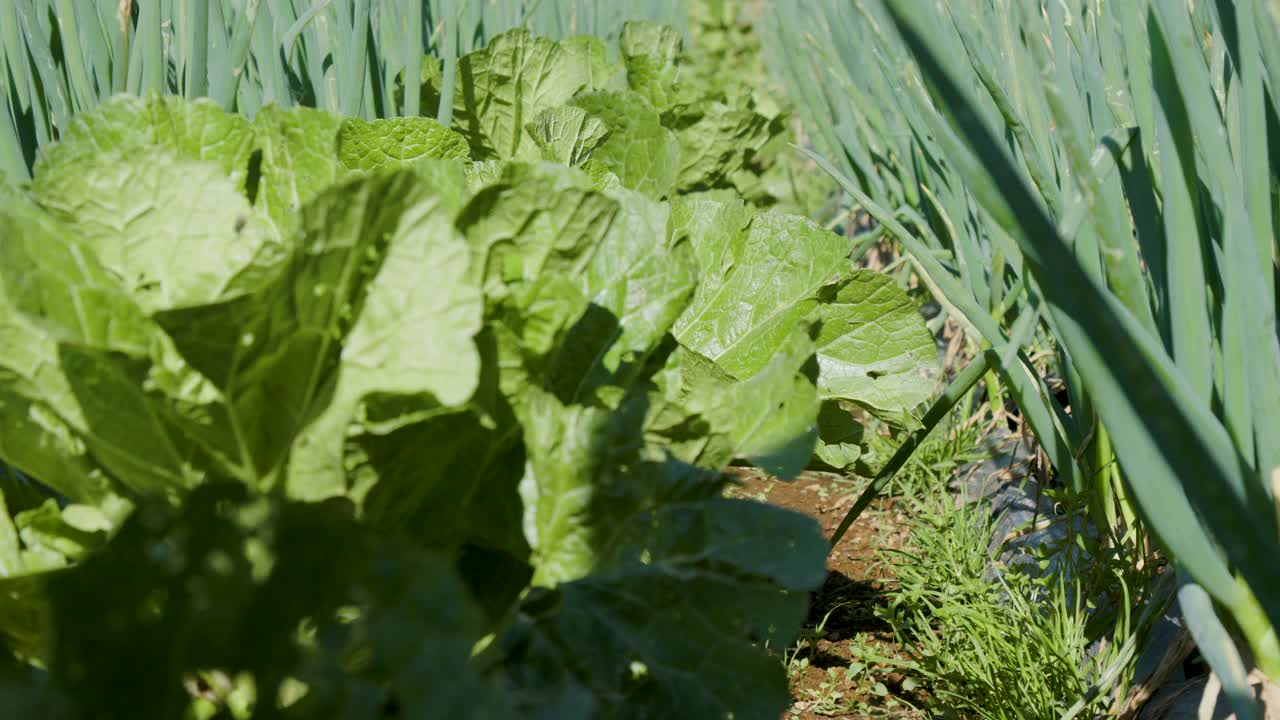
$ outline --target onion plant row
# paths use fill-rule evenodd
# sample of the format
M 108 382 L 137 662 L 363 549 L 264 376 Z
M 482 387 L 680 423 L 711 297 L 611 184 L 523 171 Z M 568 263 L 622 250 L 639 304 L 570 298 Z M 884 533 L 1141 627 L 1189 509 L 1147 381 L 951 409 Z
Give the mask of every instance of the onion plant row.
M 829 169 L 900 242 L 969 328 L 999 350 L 998 371 L 1063 478 L 1092 501 L 1096 517 L 1111 525 L 1147 527 L 1175 564 L 1181 605 L 1202 652 L 1217 672 L 1242 717 L 1258 717 L 1243 679 L 1249 660 L 1273 678 L 1280 677 L 1277 485 L 1280 469 L 1280 351 L 1276 320 L 1277 183 L 1280 178 L 1280 3 L 1270 0 L 1221 0 L 1217 2 L 981 0 L 942 2 L 805 0 L 797 11 L 773 12 L 768 40 L 772 66 L 800 94 Z M 1069 413 L 1060 407 L 1017 345 L 1016 324 L 1027 316 L 1057 347 L 1056 369 L 1069 388 Z

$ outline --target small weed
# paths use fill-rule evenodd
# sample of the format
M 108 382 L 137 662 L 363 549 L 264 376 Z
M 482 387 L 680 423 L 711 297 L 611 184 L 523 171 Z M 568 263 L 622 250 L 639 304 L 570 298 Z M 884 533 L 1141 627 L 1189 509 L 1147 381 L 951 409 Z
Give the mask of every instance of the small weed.
M 764 486 L 755 492 L 749 492 L 743 487 L 735 485 L 730 485 L 725 488 L 723 492 L 724 497 L 732 499 L 747 499 L 762 503 L 768 502 L 769 494 L 777 482 L 773 480 L 769 480 Z
M 829 487 L 825 484 L 815 485 L 816 490 L 815 490 L 820 500 L 825 501 L 829 499 L 831 492 Z
M 841 654 L 832 647 L 824 651 L 819 650 L 819 640 L 828 636 L 828 626 L 837 614 L 860 604 L 854 600 L 835 602 L 817 623 L 806 628 L 798 641 L 789 647 L 784 657 L 790 682 L 797 688 L 796 703 L 790 712 L 793 717 L 805 712 L 820 716 L 865 718 L 874 717 L 896 718 L 920 716 L 918 708 L 901 695 L 914 696 L 919 683 L 913 678 L 891 682 L 887 673 L 898 671 L 895 660 L 884 657 L 873 641 L 871 633 L 859 632 L 847 643 L 849 659 L 824 668 L 816 685 L 798 688 L 813 671 L 813 662 L 829 662 Z
M 852 708 L 851 703 L 845 699 L 845 688 L 857 677 L 853 667 L 843 668 L 833 667 L 827 669 L 825 678 L 819 684 L 817 689 L 807 689 L 806 694 L 809 699 L 808 708 L 813 712 L 820 715 L 838 715 L 848 713 Z
M 784 652 L 784 662 L 788 670 L 788 674 L 793 681 L 802 676 L 809 665 L 809 659 L 806 654 L 812 655 L 818 648 L 818 642 L 826 632 L 826 627 L 832 616 L 851 603 L 845 602 L 838 602 L 828 608 L 821 621 L 814 625 L 803 628 L 798 639 Z

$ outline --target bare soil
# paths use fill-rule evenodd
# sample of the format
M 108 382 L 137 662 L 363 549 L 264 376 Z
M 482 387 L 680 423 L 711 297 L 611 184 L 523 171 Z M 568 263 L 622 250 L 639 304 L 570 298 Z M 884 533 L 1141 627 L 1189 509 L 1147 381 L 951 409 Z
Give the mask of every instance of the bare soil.
M 876 662 L 861 670 L 856 664 L 854 647 L 869 647 L 879 656 L 902 659 L 903 654 L 888 625 L 875 615 L 876 608 L 885 606 L 884 587 L 893 581 L 890 568 L 876 559 L 877 550 L 901 547 L 907 535 L 906 508 L 900 507 L 896 498 L 878 498 L 854 524 L 829 557 L 827 582 L 813 597 L 800 649 L 790 667 L 793 704 L 783 716 L 784 720 L 817 720 L 821 718 L 922 718 L 927 697 L 919 690 L 903 688 L 904 675 Z M 808 514 L 818 520 L 825 535 L 830 537 L 866 483 L 838 475 L 812 472 L 786 483 L 752 468 L 737 468 L 741 483 L 733 495 L 760 500 Z M 804 637 L 816 638 L 816 645 L 805 642 Z

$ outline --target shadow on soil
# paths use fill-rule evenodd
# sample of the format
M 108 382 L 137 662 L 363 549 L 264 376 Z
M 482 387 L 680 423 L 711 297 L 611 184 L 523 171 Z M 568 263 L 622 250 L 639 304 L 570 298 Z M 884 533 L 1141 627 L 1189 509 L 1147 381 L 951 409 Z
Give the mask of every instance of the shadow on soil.
M 891 632 L 890 626 L 875 614 L 875 609 L 884 605 L 886 601 L 878 582 L 853 579 L 838 571 L 830 571 L 824 584 L 812 597 L 805 625 L 811 631 L 819 631 L 822 639 L 834 642 L 849 640 L 863 633 L 881 634 Z M 849 664 L 847 654 L 843 656 L 830 652 L 823 647 L 811 648 L 810 662 L 813 666 L 823 668 Z

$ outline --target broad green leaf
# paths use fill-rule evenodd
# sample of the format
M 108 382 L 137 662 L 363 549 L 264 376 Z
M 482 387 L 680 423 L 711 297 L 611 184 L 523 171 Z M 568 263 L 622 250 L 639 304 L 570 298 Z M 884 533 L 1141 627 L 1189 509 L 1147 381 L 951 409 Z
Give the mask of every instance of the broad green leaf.
M 525 126 L 544 110 L 564 104 L 593 81 L 593 64 L 587 54 L 580 51 L 568 51 L 560 44 L 548 39 L 534 36 L 524 29 L 516 29 L 494 37 L 486 47 L 462 57 L 458 65 L 458 80 L 455 92 L 454 127 L 468 139 L 475 159 L 535 159 L 538 148 L 529 137 Z
M 584 89 L 593 90 L 607 90 L 624 89 L 626 85 L 626 67 L 622 62 L 609 60 L 610 50 L 601 38 L 588 34 L 581 34 L 563 39 L 559 43 L 564 52 L 575 59 L 575 63 L 584 65 L 589 71 Z
M 80 434 L 84 426 L 83 416 L 66 379 L 57 363 L 57 343 L 52 335 L 10 306 L 0 293 L 0 345 L 8 349 L 0 360 L 0 458 L 37 477 L 66 496 L 82 501 L 104 500 L 110 493 L 110 485 Z
M 596 248 L 607 233 L 618 210 L 616 202 L 594 189 L 588 177 L 583 172 L 549 163 L 505 165 L 496 180 L 482 188 L 459 214 L 458 223 L 481 261 L 472 265 L 472 273 L 483 282 L 486 299 L 492 302 L 512 298 L 521 287 L 541 281 L 541 275 L 559 272 L 580 272 L 588 266 Z
M 472 339 L 480 331 L 484 301 L 471 269 L 470 247 L 453 223 L 463 180 L 460 174 L 439 173 L 430 187 L 422 180 L 397 188 L 400 214 L 379 272 L 365 289 L 366 296 L 361 312 L 344 340 L 341 387 L 365 393 L 429 393 L 445 406 L 457 406 L 468 400 L 476 388 L 480 361 Z M 442 187 L 445 181 L 454 187 Z
M 679 33 L 672 27 L 641 21 L 634 21 L 625 23 L 619 42 L 623 61 L 626 67 L 628 86 L 660 111 L 691 100 L 690 94 L 694 89 L 681 82 L 678 64 L 682 48 L 682 40 Z
M 527 127 L 530 136 L 540 149 L 543 160 L 574 166 L 581 165 L 608 136 L 608 129 L 600 119 L 589 115 L 583 109 L 567 106 L 546 109 L 537 115 Z
M 471 194 L 468 170 L 473 164 L 456 159 L 421 158 L 413 162 L 410 167 L 431 191 L 447 212 L 455 218 L 469 199 Z
M 591 302 L 580 278 L 593 261 L 619 210 L 618 203 L 592 188 L 588 177 L 580 171 L 545 163 L 536 165 L 512 164 L 505 168 L 500 180 L 479 190 L 460 214 L 458 224 L 472 247 L 472 273 L 485 292 L 486 322 L 493 326 L 505 371 L 501 378 L 504 393 L 518 395 L 527 382 L 536 382 L 546 373 L 552 354 Z
M 615 409 L 562 404 L 549 394 L 530 391 L 522 414 L 528 460 L 519 491 L 525 505 L 524 529 L 533 551 L 534 585 L 550 586 L 581 578 L 597 570 L 630 541 L 624 536 L 634 515 L 674 503 L 700 501 L 715 496 L 724 481 L 716 469 L 699 468 L 646 447 L 642 429 L 650 402 L 644 393 L 633 393 Z M 761 418 L 753 418 L 753 428 L 760 428 Z M 804 459 L 812 455 L 812 439 Z
M 675 461 L 663 462 L 657 454 L 652 460 L 644 459 L 644 437 L 637 431 L 644 418 L 647 401 L 643 394 L 633 394 L 616 409 L 563 404 L 547 393 L 532 392 L 525 406 L 526 446 L 530 455 L 520 490 L 525 503 L 525 533 L 534 549 L 535 584 L 551 585 L 581 577 L 591 572 L 615 546 L 626 519 L 656 502 L 712 497 L 722 481 L 714 472 Z
M 3 490 L 0 488 L 0 575 L 7 578 L 24 572 L 26 564 L 22 558 L 20 540 L 17 530 L 10 515 Z
M 818 418 L 818 441 L 815 457 L 828 466 L 842 470 L 853 468 L 861 458 L 865 461 L 866 455 L 863 446 L 864 426 L 856 420 L 849 410 L 841 406 L 838 401 L 828 400 L 822 402 Z
M 368 122 L 353 118 L 343 122 L 337 136 L 339 161 L 349 170 L 364 173 L 412 167 L 416 161 L 429 158 L 446 159 L 466 159 L 469 151 L 466 139 L 430 118 L 395 118 Z
M 642 425 L 651 424 L 649 437 L 664 435 L 677 442 L 685 440 L 675 427 L 655 428 L 649 417 L 651 403 L 659 398 L 633 394 L 615 408 L 566 405 L 547 393 L 526 391 L 523 417 L 529 460 L 520 492 L 525 502 L 525 533 L 534 549 L 535 583 L 557 583 L 588 573 L 599 560 L 599 553 L 618 544 L 612 536 L 624 516 L 638 506 L 704 496 L 719 483 L 706 470 L 717 471 L 737 454 L 749 457 L 772 470 L 794 474 L 806 464 L 813 451 L 812 420 L 817 411 L 812 342 L 808 341 L 781 348 L 773 361 L 756 376 L 740 383 L 719 372 L 712 363 L 689 356 L 685 360 L 686 371 L 668 384 L 681 422 L 690 422 L 689 415 L 702 413 L 725 437 L 725 442 L 695 448 L 704 469 L 672 460 L 664 462 L 644 460 Z M 700 435 L 707 439 L 712 435 L 705 423 Z
M 798 325 L 778 346 L 768 364 L 757 373 L 734 384 L 722 406 L 715 411 L 707 410 L 711 417 L 720 416 L 730 432 L 738 456 L 744 457 L 771 474 L 786 479 L 796 477 L 813 456 L 817 437 L 816 421 L 821 407 L 816 387 L 819 382 L 818 367 L 813 361 L 814 345 L 808 331 Z
M 261 152 L 260 177 L 255 202 L 257 207 L 275 222 L 283 237 L 292 237 L 301 208 L 339 178 L 341 168 L 337 154 L 337 134 L 343 120 L 340 116 L 322 110 L 300 107 L 285 109 L 269 106 L 259 111 L 254 120 L 258 148 Z
M 209 484 L 192 493 L 181 510 L 151 502 L 131 518 L 105 550 L 78 567 L 51 579 L 52 621 L 57 628 L 48 665 L 61 703 L 96 717 L 167 718 L 186 715 L 198 701 L 184 686 L 186 676 L 216 668 L 229 682 L 253 681 L 259 712 L 266 712 L 290 676 L 304 683 L 308 692 L 287 702 L 285 716 L 378 718 L 389 703 L 412 715 L 445 711 L 452 717 L 508 716 L 502 691 L 467 662 L 488 625 L 453 572 L 448 558 L 375 537 L 353 519 L 350 507 L 337 500 L 319 504 L 286 503 L 250 496 L 241 485 Z M 166 659 L 144 674 L 119 658 L 133 656 Z M 91 611 L 86 612 L 85 597 L 94 597 Z M 453 668 L 446 678 L 438 672 L 441 667 Z
M 610 134 L 591 156 L 591 160 L 617 175 L 623 186 L 639 191 L 653 198 L 663 198 L 673 192 L 680 165 L 680 146 L 675 134 L 663 126 L 657 110 L 642 96 L 631 91 L 618 92 L 596 92 L 579 95 L 572 100 L 572 105 L 603 121 Z
M 32 494 L 44 500 L 23 511 L 10 499 L 21 497 L 25 479 L 7 475 L 0 490 L 0 632 L 10 650 L 31 658 L 39 658 L 45 650 L 45 622 L 46 598 L 41 583 L 47 572 L 59 570 L 105 544 L 107 534 L 122 518 L 122 501 L 103 503 L 114 514 L 111 518 L 93 506 L 74 504 L 60 508 L 57 500 L 34 488 Z
M 456 196 L 461 193 L 462 173 L 437 175 L 437 180 L 455 184 L 451 192 L 437 184 L 431 191 L 421 181 L 401 191 L 403 208 L 381 268 L 365 290 L 363 309 L 344 339 L 336 389 L 328 407 L 296 439 L 288 473 L 288 493 L 294 497 L 312 499 L 345 492 L 344 441 L 350 422 L 361 423 L 360 403 L 371 394 L 416 396 L 416 404 L 431 408 L 459 406 L 468 401 L 478 385 L 480 359 L 473 340 L 481 327 L 484 300 L 470 271 L 470 248 L 453 224 Z
M 736 458 L 745 458 L 774 475 L 786 479 L 795 478 L 809 463 L 815 451 L 819 405 L 813 340 L 798 324 L 777 348 L 768 365 L 754 375 L 738 381 L 712 361 L 684 347 L 672 354 L 658 379 L 660 389 L 646 423 L 646 431 L 680 459 L 707 468 L 720 469 Z
M 662 409 L 652 419 L 650 430 L 677 443 L 683 457 L 695 462 L 726 463 L 733 457 L 745 457 L 781 477 L 795 477 L 809 462 L 814 452 L 823 379 L 813 353 L 835 340 L 824 324 L 817 344 L 800 329 L 828 311 L 850 313 L 850 308 L 828 304 L 837 298 L 847 260 L 846 242 L 798 217 L 769 213 L 755 214 L 740 202 L 721 202 L 700 197 L 683 199 L 673 204 L 674 235 L 690 239 L 702 278 L 692 302 L 674 326 L 673 335 L 689 353 L 672 356 L 677 362 L 664 377 L 664 396 L 671 407 Z M 682 441 L 690 420 L 680 415 L 685 409 L 711 423 Z M 865 317 L 874 321 L 878 309 L 867 309 Z M 709 432 L 720 440 L 699 439 Z
M 817 547 L 823 540 L 818 522 L 801 513 L 748 500 L 727 499 L 717 496 L 722 486 L 716 485 L 716 497 L 702 497 L 704 488 L 682 481 L 680 497 L 658 507 L 648 508 L 631 519 L 619 532 L 619 541 L 612 547 L 602 571 L 607 576 L 637 563 L 661 570 L 676 572 L 683 565 L 704 563 L 730 570 L 743 579 L 767 580 L 783 590 L 805 592 L 817 589 L 828 575 L 819 558 L 827 553 Z M 678 475 L 691 471 L 665 459 L 660 463 L 663 473 Z M 758 639 L 763 640 L 778 633 L 780 628 L 765 629 Z
M 65 557 L 35 554 L 24 547 L 6 503 L 5 488 L 0 488 L 0 635 L 9 651 L 36 658 L 43 649 L 43 616 L 45 600 L 39 584 L 38 572 L 64 566 Z
M 405 214 L 423 195 L 420 181 L 412 172 L 376 176 L 330 188 L 304 208 L 299 242 L 273 282 L 256 293 L 225 302 L 162 313 L 157 317 L 186 361 L 212 383 L 221 396 L 199 421 L 203 429 L 187 423 L 187 433 L 200 439 L 206 451 L 221 459 L 222 470 L 259 486 L 272 482 L 297 434 L 331 403 L 340 372 L 343 344 L 361 317 L 374 281 L 382 269 Z
M 89 158 L 114 152 L 127 157 L 139 152 L 160 149 L 168 150 L 181 160 L 209 162 L 217 166 L 237 191 L 242 191 L 248 174 L 250 157 L 254 148 L 254 128 L 243 116 L 226 112 L 213 101 L 206 99 L 191 100 L 155 95 L 144 97 L 117 95 L 88 113 L 77 115 L 56 144 L 43 146 L 33 171 L 36 175 L 59 172 L 59 168 L 77 165 Z
M 47 481 L 78 499 L 103 499 L 107 476 L 115 477 L 133 490 L 168 491 L 193 485 L 201 477 L 200 461 L 194 455 L 201 433 L 173 433 L 172 423 L 205 427 L 214 389 L 181 361 L 157 326 L 144 319 L 143 312 L 215 299 L 224 294 L 235 270 L 210 259 L 208 266 L 175 263 L 174 244 L 196 255 L 217 255 L 218 238 L 203 234 L 217 229 L 183 224 L 181 203 L 156 200 L 173 191 L 157 178 L 187 190 L 177 197 L 184 202 L 200 197 L 199 179 L 213 166 L 187 162 L 188 175 L 175 177 L 169 158 L 148 169 L 144 157 L 125 159 L 110 155 L 98 159 L 117 163 L 94 163 L 87 157 L 69 165 L 51 165 L 40 175 L 37 193 L 70 220 L 65 226 L 28 210 L 22 228 L 4 248 L 13 275 L 6 279 L 6 293 L 13 305 L 50 330 L 54 343 L 43 340 L 42 361 L 52 363 L 66 380 L 65 388 L 48 372 L 23 394 L 36 412 L 47 408 L 40 445 L 25 446 L 16 460 L 35 471 L 49 471 L 33 464 L 49 457 L 21 457 L 48 444 L 50 430 L 75 451 L 68 458 L 83 454 L 76 445 L 87 447 L 97 467 L 80 460 L 77 468 L 57 467 Z M 118 183 L 136 175 L 149 191 L 135 197 L 117 184 L 108 199 L 76 199 L 83 187 Z M 223 185 L 222 201 L 248 212 L 245 199 Z M 227 236 L 236 236 L 235 215 L 222 218 Z M 215 195 L 209 212 L 219 210 L 217 178 L 209 192 Z M 23 215 L 21 202 L 8 202 L 9 211 Z M 115 229 L 122 226 L 137 232 L 136 239 Z M 125 176 L 110 178 L 112 167 L 119 167 Z M 110 259 L 99 266 L 99 249 Z M 245 284 L 255 288 L 262 280 L 254 278 Z M 249 272 L 266 276 L 266 267 Z M 252 241 L 241 249 L 253 253 Z
M 590 302 L 556 353 L 549 386 L 562 400 L 589 403 L 593 401 L 608 402 L 645 372 L 647 361 L 659 347 L 692 296 L 696 283 L 696 269 L 689 243 L 669 233 L 669 206 L 622 187 L 611 187 L 603 192 L 618 204 L 618 211 L 586 270 L 576 279 L 579 290 Z
M 761 174 L 751 165 L 731 172 L 728 179 L 741 196 L 761 208 L 774 208 L 787 212 L 813 217 L 823 216 L 829 212 L 832 197 L 838 195 L 838 186 L 827 174 L 814 172 L 809 168 L 800 165 L 800 160 L 790 160 L 790 154 L 796 152 L 790 146 L 785 135 L 777 135 L 754 156 L 752 165 L 765 160 L 766 167 Z
M 817 309 L 821 327 L 818 338 L 819 392 L 824 399 L 851 400 L 885 419 L 895 419 L 902 425 L 911 411 L 930 397 L 938 365 L 937 345 L 915 304 L 889 276 L 865 270 L 859 270 L 840 283 L 833 297 Z
M 261 285 L 285 255 L 279 236 L 263 216 L 254 212 L 246 198 L 216 165 L 182 160 L 169 151 L 148 149 L 125 154 L 83 155 L 74 162 L 51 163 L 38 170 L 32 184 L 33 195 L 87 245 L 146 313 L 206 303 L 244 293 Z
M 676 324 L 674 335 L 684 346 L 714 361 L 735 378 L 749 378 L 768 364 L 774 353 L 800 322 L 807 319 L 835 294 L 838 281 L 850 271 L 848 242 L 801 217 L 768 212 L 749 216 L 739 205 L 727 205 L 694 197 L 673 202 L 673 219 L 677 232 L 689 236 L 698 259 L 701 280 L 693 302 Z
M 590 577 L 549 590 L 536 588 L 527 596 L 514 626 L 503 638 L 507 672 L 513 678 L 517 707 L 548 711 L 547 717 L 604 717 L 630 718 L 695 716 L 773 720 L 791 704 L 785 671 L 776 658 L 763 653 L 754 638 L 771 637 L 771 643 L 785 644 L 791 639 L 771 629 L 793 626 L 803 618 L 807 601 L 804 593 L 783 593 L 771 584 L 738 580 L 710 569 L 678 567 L 663 571 L 638 565 L 631 571 Z M 547 668 L 541 673 L 530 672 L 528 668 Z
M 723 402 L 737 381 L 713 362 L 686 348 L 677 346 L 654 378 L 656 390 L 650 397 L 650 406 L 644 429 L 650 443 L 661 446 L 679 460 L 705 468 L 718 469 L 726 467 L 740 454 L 730 433 L 738 410 Z
M 742 108 L 715 100 L 704 100 L 675 108 L 667 125 L 675 131 L 680 145 L 680 168 L 677 182 L 681 190 L 690 191 L 723 184 L 728 177 L 742 170 L 751 159 L 780 128 L 778 124 L 748 108 Z
M 6 460 L 31 473 L 78 502 L 102 503 L 112 498 L 111 476 L 136 489 L 166 489 L 188 485 L 195 477 L 186 462 L 190 440 L 168 435 L 144 397 L 159 387 L 185 383 L 195 392 L 201 387 L 179 365 L 148 377 L 149 357 L 153 350 L 163 355 L 164 342 L 157 328 L 101 265 L 82 236 L 51 218 L 24 199 L 12 198 L 0 206 L 0 225 L 7 242 L 0 244 L 0 307 L 6 310 L 0 329 L 13 348 L 0 363 L 0 422 L 5 423 L 5 442 L 0 444 Z M 102 365 L 94 360 L 98 353 L 111 355 L 113 360 Z
M 548 394 L 531 390 L 526 396 L 524 417 L 525 443 L 529 455 L 519 490 L 524 507 L 524 533 L 532 548 L 533 584 L 547 586 L 583 577 L 593 571 L 601 549 L 607 547 L 618 524 L 632 508 L 629 493 L 640 489 L 623 485 L 618 459 L 633 457 L 639 452 L 639 437 L 625 434 L 625 422 L 634 421 L 634 409 L 629 415 L 604 408 L 564 405 Z
M 775 718 L 790 701 L 782 666 L 760 651 L 761 643 L 777 648 L 791 641 L 788 629 L 805 613 L 805 592 L 822 583 L 825 542 L 813 520 L 781 509 L 743 501 L 710 499 L 673 503 L 635 513 L 614 530 L 615 543 L 594 574 L 547 589 L 535 589 L 525 598 L 514 626 L 502 640 L 517 696 L 546 701 L 546 694 L 580 686 L 595 703 L 591 716 L 672 717 L 687 713 L 701 717 Z M 640 473 L 679 477 L 691 472 L 668 460 L 640 466 Z M 519 671 L 529 664 L 558 669 L 550 677 Z
M 680 35 L 672 28 L 645 22 L 629 22 L 624 27 L 620 42 L 629 88 L 642 96 L 661 113 L 661 123 L 677 135 L 681 151 L 677 183 L 680 190 L 687 191 L 722 185 L 733 173 L 743 173 L 742 182 L 755 179 L 760 168 L 745 169 L 769 140 L 783 130 L 776 108 L 761 113 L 750 84 L 734 72 L 724 72 L 723 65 L 693 62 L 682 52 Z M 788 146 L 775 147 L 775 155 L 792 151 Z
M 530 381 L 543 384 L 565 402 L 606 401 L 597 391 L 615 394 L 633 381 L 671 327 L 693 291 L 695 269 L 687 243 L 673 239 L 668 231 L 668 207 L 621 187 L 596 190 L 589 176 L 553 165 L 508 166 L 501 181 L 480 191 L 459 220 L 478 255 L 473 267 L 488 270 L 484 281 L 488 313 L 504 356 L 532 375 Z M 524 382 L 505 359 L 503 389 L 518 396 Z
M 112 528 L 112 523 L 104 514 L 89 506 L 78 505 L 60 509 L 57 500 L 50 498 L 37 507 L 14 515 L 14 522 L 23 546 L 24 566 L 29 570 L 51 569 L 76 561 L 105 543 L 107 531 Z
M 354 488 L 350 494 L 361 504 L 362 517 L 373 527 L 409 538 L 424 546 L 458 554 L 466 560 L 457 568 L 474 595 L 493 619 L 502 617 L 526 585 L 531 571 L 527 564 L 529 546 L 522 531 L 522 506 L 517 490 L 525 459 L 520 434 L 509 407 L 501 404 L 488 413 L 477 406 L 423 412 L 421 402 L 408 407 L 419 412 L 415 422 L 407 421 L 408 413 L 394 414 L 395 425 L 388 430 L 367 423 L 349 435 L 347 459 Z M 496 377 L 486 381 L 496 385 Z
M 465 173 L 468 189 L 473 192 L 478 191 L 485 186 L 496 182 L 501 178 L 507 164 L 505 161 L 490 160 L 473 162 L 466 166 Z

